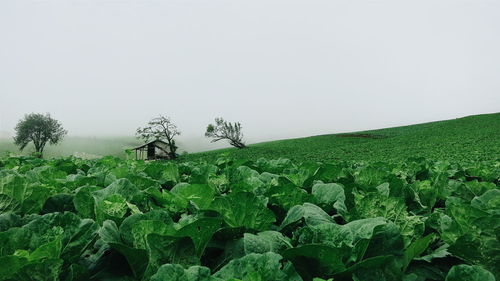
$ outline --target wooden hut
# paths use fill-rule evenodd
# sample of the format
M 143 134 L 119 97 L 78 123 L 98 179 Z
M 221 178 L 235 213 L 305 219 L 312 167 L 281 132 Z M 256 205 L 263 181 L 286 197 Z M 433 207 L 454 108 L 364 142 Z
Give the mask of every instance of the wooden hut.
M 140 146 L 133 148 L 135 150 L 136 160 L 147 160 L 166 159 L 170 159 L 170 150 L 168 145 L 166 142 L 159 140 L 154 140 Z

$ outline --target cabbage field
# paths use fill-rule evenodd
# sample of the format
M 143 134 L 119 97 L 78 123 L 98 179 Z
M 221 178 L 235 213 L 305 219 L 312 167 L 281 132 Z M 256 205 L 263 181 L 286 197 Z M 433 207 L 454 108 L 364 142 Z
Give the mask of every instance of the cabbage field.
M 315 162 L 294 162 L 284 159 L 238 160 L 226 157 L 213 162 L 147 162 L 106 157 L 94 160 L 85 160 L 73 157 L 48 160 L 28 157 L 12 157 L 0 159 L 0 280 L 62 280 L 67 281 L 90 280 L 212 281 L 233 280 L 257 281 L 342 280 L 376 281 L 391 280 L 418 281 L 428 280 L 467 281 L 490 281 L 500 278 L 500 161 L 434 161 L 424 158 L 412 158 L 402 161 L 378 162 L 349 161 Z

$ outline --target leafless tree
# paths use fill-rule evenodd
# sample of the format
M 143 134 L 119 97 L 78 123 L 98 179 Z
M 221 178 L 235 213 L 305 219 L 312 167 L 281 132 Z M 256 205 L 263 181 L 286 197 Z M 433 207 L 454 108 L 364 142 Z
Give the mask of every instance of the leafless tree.
M 241 124 L 238 122 L 233 123 L 225 121 L 223 118 L 215 118 L 215 124 L 208 124 L 205 135 L 206 137 L 213 138 L 210 142 L 216 142 L 220 140 L 227 139 L 232 146 L 242 149 L 246 147 L 242 140 L 243 136 L 241 129 Z
M 152 119 L 148 122 L 146 126 L 138 128 L 136 132 L 136 136 L 146 142 L 154 140 L 160 140 L 165 141 L 168 145 L 170 151 L 165 151 L 169 156 L 172 159 L 176 158 L 176 153 L 177 147 L 175 143 L 175 137 L 181 134 L 179 130 L 178 130 L 176 125 L 173 123 L 169 117 L 164 116 L 160 116 Z

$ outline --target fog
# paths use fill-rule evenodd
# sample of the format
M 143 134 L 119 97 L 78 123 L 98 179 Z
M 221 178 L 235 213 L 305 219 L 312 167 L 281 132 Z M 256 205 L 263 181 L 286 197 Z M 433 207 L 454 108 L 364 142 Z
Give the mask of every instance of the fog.
M 500 111 L 500 1 L 460 0 L 426 1 L 268 1 L 202 0 L 138 1 L 36 1 L 2 0 L 0 4 L 0 133 L 11 136 L 18 120 L 30 112 L 48 112 L 62 123 L 71 136 L 132 136 L 137 128 L 159 114 L 170 116 L 182 132 L 180 141 L 193 144 L 188 150 L 200 150 L 195 145 L 210 147 L 203 135 L 207 124 L 217 117 L 242 123 L 246 141 L 250 143 L 277 139 L 396 126 Z

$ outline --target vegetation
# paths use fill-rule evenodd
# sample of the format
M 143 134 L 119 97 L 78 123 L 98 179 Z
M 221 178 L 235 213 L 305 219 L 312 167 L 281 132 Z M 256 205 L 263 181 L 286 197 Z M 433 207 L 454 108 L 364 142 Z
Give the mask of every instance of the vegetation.
M 110 157 L 93 160 L 70 158 L 46 160 L 28 157 L 13 157 L 0 160 L 0 262 L 0 280 L 150 280 L 154 281 L 207 280 L 288 280 L 403 280 L 492 281 L 499 277 L 500 245 L 498 238 L 500 161 L 437 161 L 421 158 L 413 158 L 391 163 L 383 162 L 338 161 L 330 163 L 307 162 L 299 163 L 284 159 L 252 161 L 222 157 L 212 164 L 202 162 L 144 161 L 126 160 Z
M 137 146 L 142 143 L 132 136 L 126 137 L 95 137 L 73 136 L 67 136 L 56 146 L 46 146 L 44 150 L 44 158 L 52 158 L 65 157 L 74 155 L 78 156 L 87 155 L 92 158 L 96 158 L 110 155 L 122 158 L 126 158 L 125 150 Z M 34 146 L 30 143 L 21 153 L 10 139 L 0 139 L 0 157 L 2 157 L 10 154 L 15 155 L 30 155 L 34 150 Z
M 170 159 L 175 159 L 177 156 L 176 152 L 178 147 L 176 145 L 174 137 L 180 135 L 180 131 L 176 128 L 178 127 L 173 123 L 169 117 L 161 116 L 152 119 L 148 122 L 147 126 L 138 128 L 136 132 L 137 137 L 145 141 L 146 142 L 154 140 L 160 140 L 164 141 L 168 144 L 169 150 L 164 152 L 169 155 Z
M 57 120 L 51 118 L 49 114 L 44 115 L 36 113 L 33 113 L 25 115 L 24 119 L 20 120 L 15 128 L 16 134 L 14 138 L 14 143 L 19 146 L 20 150 L 23 150 L 29 143 L 33 143 L 36 152 L 39 157 L 42 157 L 45 146 L 48 142 L 53 145 L 59 143 L 67 133 L 67 132 Z
M 90 160 L 72 157 L 47 160 L 30 157 L 9 157 L 0 159 L 0 263 L 0 280 L 76 280 L 186 281 L 341 280 L 401 280 L 492 281 L 499 277 L 500 245 L 498 240 L 500 204 L 499 113 L 410 126 L 355 133 L 322 136 L 257 144 L 244 150 L 229 149 L 183 156 L 180 161 L 138 161 L 107 157 Z M 154 139 L 160 138 L 161 130 L 155 131 L 151 122 L 137 134 Z M 178 133 L 174 125 L 169 132 L 172 140 Z
M 228 140 L 231 145 L 237 148 L 241 149 L 246 147 L 242 140 L 243 136 L 241 125 L 239 122 L 232 123 L 226 121 L 222 118 L 215 118 L 215 125 L 210 123 L 207 127 L 205 135 L 207 137 L 212 138 L 211 142 L 216 142 L 224 139 Z
M 262 157 L 272 159 L 283 157 L 296 161 L 330 161 L 347 160 L 370 161 L 401 161 L 409 157 L 417 156 L 443 160 L 495 160 L 499 158 L 500 152 L 500 113 L 494 114 L 479 115 L 456 119 L 422 124 L 345 134 L 325 135 L 283 140 L 249 145 L 247 149 L 229 149 L 215 150 L 181 156 L 180 161 L 215 161 L 222 155 L 227 154 L 234 158 L 257 160 Z M 75 152 L 97 156 L 113 155 L 122 158 L 126 157 L 124 150 L 140 144 L 132 137 L 74 137 L 68 136 L 56 147 L 46 146 L 44 153 L 45 157 L 72 156 Z M 10 140 L 0 138 L 0 155 L 18 150 Z M 198 142 L 184 143 L 176 141 L 176 145 L 182 147 L 200 147 Z M 24 150 L 23 154 L 29 155 L 30 151 L 35 151 L 31 143 Z M 209 149 L 208 145 L 203 145 L 204 149 Z
M 241 159 L 257 160 L 262 157 L 273 159 L 282 157 L 297 161 L 331 161 L 346 160 L 369 161 L 402 161 L 410 157 L 426 157 L 438 160 L 452 160 L 456 161 L 465 160 L 497 160 L 500 156 L 500 113 L 471 116 L 457 119 L 414 125 L 361 132 L 342 134 L 324 135 L 254 144 L 243 150 L 233 149 L 216 150 L 192 154 L 183 157 L 183 161 L 214 161 L 223 154 L 227 154 L 234 158 Z

